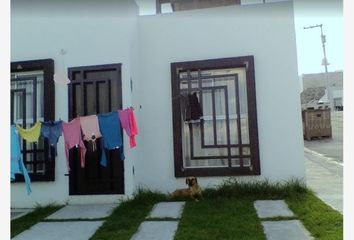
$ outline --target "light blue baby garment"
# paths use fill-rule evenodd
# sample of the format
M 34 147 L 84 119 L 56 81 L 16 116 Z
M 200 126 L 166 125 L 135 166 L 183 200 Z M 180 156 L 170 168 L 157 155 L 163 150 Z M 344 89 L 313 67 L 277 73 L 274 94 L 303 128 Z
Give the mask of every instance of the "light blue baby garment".
M 22 174 L 24 177 L 27 191 L 27 195 L 31 193 L 31 181 L 26 168 L 25 167 L 22 158 L 22 154 L 20 148 L 20 143 L 19 136 L 17 132 L 16 127 L 15 125 L 11 125 L 11 181 L 15 181 L 15 174 Z

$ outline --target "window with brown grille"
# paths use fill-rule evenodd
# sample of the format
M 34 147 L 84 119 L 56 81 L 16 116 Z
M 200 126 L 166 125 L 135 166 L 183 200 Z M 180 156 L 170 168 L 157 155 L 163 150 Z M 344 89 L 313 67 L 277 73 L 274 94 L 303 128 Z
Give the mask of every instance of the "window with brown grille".
M 173 63 L 171 65 L 172 78 L 174 151 L 175 177 L 196 176 L 221 176 L 244 175 L 260 175 L 258 140 L 257 119 L 255 85 L 253 56 Z
M 55 93 L 53 77 L 54 71 L 54 61 L 51 59 L 44 59 L 42 60 L 35 60 L 16 62 L 11 62 L 11 124 L 17 124 L 23 128 L 30 129 L 38 121 L 45 121 L 54 120 L 55 106 Z M 23 139 L 21 142 L 21 151 L 23 155 L 23 160 L 32 181 L 55 181 L 55 151 L 50 146 L 47 139 L 40 137 L 38 143 L 29 143 Z M 16 181 L 24 181 L 23 175 L 16 174 Z

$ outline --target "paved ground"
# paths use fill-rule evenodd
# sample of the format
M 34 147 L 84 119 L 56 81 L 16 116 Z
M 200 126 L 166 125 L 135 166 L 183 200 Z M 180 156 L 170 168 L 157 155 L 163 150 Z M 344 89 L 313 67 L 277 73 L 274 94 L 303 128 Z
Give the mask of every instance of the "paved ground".
M 173 240 L 174 238 L 175 233 L 178 227 L 178 221 L 144 221 L 140 226 L 137 233 L 133 236 L 132 236 L 131 240 Z
M 42 221 L 16 236 L 13 240 L 45 240 L 49 239 L 54 240 L 88 240 L 97 231 L 104 221 L 98 221 L 95 217 L 105 217 L 109 215 L 115 205 L 69 205 L 59 210 L 48 218 L 51 222 Z M 259 218 L 263 219 L 262 223 L 267 240 L 283 240 L 285 235 L 287 240 L 309 240 L 313 239 L 300 221 L 295 219 L 289 220 L 279 220 L 273 219 L 279 217 L 294 217 L 293 213 L 288 207 L 284 200 L 258 200 L 253 203 Z M 156 204 L 148 215 L 145 221 L 141 223 L 136 233 L 132 236 L 131 240 L 173 240 L 178 227 L 178 222 L 181 217 L 185 203 L 183 202 L 161 202 Z M 91 218 L 90 221 L 77 220 L 78 216 L 82 218 Z
M 162 202 L 155 204 L 151 212 L 148 216 L 146 221 L 142 222 L 137 232 L 132 236 L 131 240 L 173 240 L 176 231 L 177 231 L 179 219 L 180 219 L 184 208 L 185 202 Z M 160 220 L 165 218 L 174 219 L 174 221 L 168 221 Z
M 310 234 L 305 228 L 299 220 L 268 220 L 270 219 L 280 217 L 294 217 L 293 212 L 288 207 L 284 200 L 259 200 L 254 202 L 254 206 L 256 210 L 257 214 L 260 219 L 268 219 L 261 222 L 262 223 L 267 240 L 284 240 L 285 235 L 287 240 L 311 240 L 313 239 Z M 155 204 L 147 220 L 141 223 L 136 233 L 132 236 L 131 240 L 173 240 L 176 231 L 178 227 L 178 221 L 184 208 L 184 202 L 163 202 Z M 173 221 L 160 220 L 167 217 L 177 219 Z
M 89 221 L 81 222 L 75 221 L 77 222 L 42 222 L 37 224 L 33 226 L 29 229 L 23 232 L 16 236 L 13 240 L 87 240 L 96 232 L 98 228 L 102 225 L 103 221 Z
M 306 164 L 306 179 L 308 187 L 314 190 L 317 196 L 326 203 L 335 209 L 342 213 L 343 213 L 343 167 L 326 159 L 322 157 L 317 156 L 311 153 L 305 152 Z
M 313 239 L 310 234 L 299 220 L 266 220 L 261 222 L 266 236 L 267 240 L 311 240 Z M 257 213 L 257 214 L 260 219 L 270 218 L 285 217 L 291 217 L 295 216 L 294 214 L 288 207 L 284 200 L 258 200 L 253 203 Z
M 299 220 L 286 220 L 284 221 L 263 221 L 262 223 L 267 240 L 285 240 L 283 239 L 290 240 L 312 240 L 313 238 L 303 225 Z
M 109 216 L 117 205 L 118 204 L 90 204 L 86 205 L 68 205 L 60 209 L 48 217 L 43 221 L 34 225 L 32 227 L 16 236 L 13 240 L 86 240 L 90 238 L 103 223 L 102 219 Z M 44 222 L 50 218 L 51 222 Z M 83 221 L 84 218 L 87 221 Z
M 336 112 L 332 114 L 332 131 L 333 139 L 327 139 L 307 141 L 304 142 L 305 148 L 306 171 L 307 185 L 314 190 L 319 198 L 335 209 L 343 213 L 343 138 L 343 112 Z
M 170 218 L 177 219 L 181 218 L 185 202 L 162 202 L 157 204 L 156 204 L 147 218 L 151 219 L 156 218 Z
M 33 211 L 35 209 L 31 208 L 24 209 L 20 208 L 17 208 L 15 209 L 11 208 L 11 220 L 13 220 L 23 216 Z
M 294 215 L 293 213 L 288 207 L 284 200 L 258 200 L 254 202 L 254 206 L 259 217 L 260 218 L 265 218 L 284 217 L 293 217 Z
M 115 207 L 117 207 L 117 204 L 86 204 L 84 205 L 68 205 L 60 209 L 46 218 L 47 219 L 53 220 L 58 219 L 56 220 L 71 219 L 98 219 L 108 217 L 112 212 Z

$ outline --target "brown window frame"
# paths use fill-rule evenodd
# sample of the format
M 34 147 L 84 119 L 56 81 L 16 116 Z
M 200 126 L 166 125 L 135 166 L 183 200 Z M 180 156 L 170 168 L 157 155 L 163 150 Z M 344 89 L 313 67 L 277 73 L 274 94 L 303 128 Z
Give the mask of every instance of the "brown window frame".
M 54 59 L 41 59 L 39 60 L 34 60 L 11 62 L 11 73 L 18 73 L 30 71 L 42 70 L 44 79 L 43 84 L 43 98 L 42 100 L 44 113 L 44 121 L 54 120 L 55 114 L 55 89 L 53 76 L 54 74 Z M 55 151 L 51 148 L 47 139 L 43 139 L 44 143 L 44 149 L 37 149 L 37 144 L 33 144 L 33 149 L 28 149 L 24 147 L 21 151 L 23 155 L 23 160 L 25 164 L 29 164 L 33 165 L 33 172 L 28 173 L 32 181 L 35 182 L 55 181 Z M 37 163 L 45 163 L 45 173 L 37 173 Z M 24 177 L 20 174 L 16 174 L 15 182 L 24 182 Z M 39 152 L 44 152 L 45 159 L 42 161 L 37 160 L 37 153 L 41 153 Z M 34 157 L 33 161 L 29 162 L 27 160 L 27 154 L 32 154 Z M 13 120 L 12 113 L 14 107 L 12 102 L 11 104 L 11 125 Z M 25 147 L 26 145 L 26 141 L 22 140 Z M 34 105 L 36 105 L 36 100 L 34 100 Z M 36 117 L 34 113 L 34 120 Z M 35 99 L 37 98 L 35 94 Z
M 257 118 L 256 95 L 255 81 L 254 58 L 253 56 L 243 56 L 241 57 L 214 59 L 180 62 L 171 63 L 172 105 L 173 129 L 174 157 L 174 173 L 176 178 L 190 176 L 227 176 L 250 175 L 261 175 L 260 165 Z M 250 150 L 251 154 L 250 159 L 252 167 L 232 167 L 188 168 L 184 168 L 183 163 L 182 136 L 181 130 L 182 126 L 181 121 L 180 94 L 179 73 L 182 71 L 194 71 L 218 69 L 224 69 L 227 68 L 246 68 L 247 96 L 248 118 Z

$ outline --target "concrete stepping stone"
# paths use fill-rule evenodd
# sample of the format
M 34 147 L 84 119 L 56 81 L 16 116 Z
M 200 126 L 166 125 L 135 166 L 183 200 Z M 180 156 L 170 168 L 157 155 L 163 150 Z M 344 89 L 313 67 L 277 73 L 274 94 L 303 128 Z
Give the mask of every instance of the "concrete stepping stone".
M 289 220 L 285 221 L 263 221 L 262 223 L 267 240 L 285 240 L 283 239 L 290 240 L 310 240 L 314 239 L 310 234 L 305 228 L 299 220 Z
M 23 209 L 18 208 L 14 209 L 11 209 L 11 220 L 13 220 L 21 217 L 33 211 L 35 209 Z
M 172 218 L 177 219 L 181 218 L 182 212 L 183 212 L 183 208 L 185 204 L 185 202 L 162 202 L 155 204 L 151 212 L 147 218 Z
M 140 226 L 137 232 L 132 236 L 131 240 L 173 240 L 176 231 L 178 226 L 178 221 L 144 221 Z
M 75 219 L 95 219 L 108 217 L 112 212 L 117 205 L 115 204 L 87 204 L 85 205 L 68 205 L 62 208 L 56 212 L 47 217 L 46 219 L 50 220 Z
M 98 228 L 102 225 L 103 221 L 83 221 L 79 222 L 42 222 L 37 224 L 33 226 L 29 229 L 23 232 L 16 236 L 13 240 L 74 240 L 87 240 L 96 232 Z
M 254 202 L 254 206 L 257 212 L 259 218 L 264 218 L 283 217 L 294 217 L 293 213 L 288 207 L 284 200 L 258 200 Z

